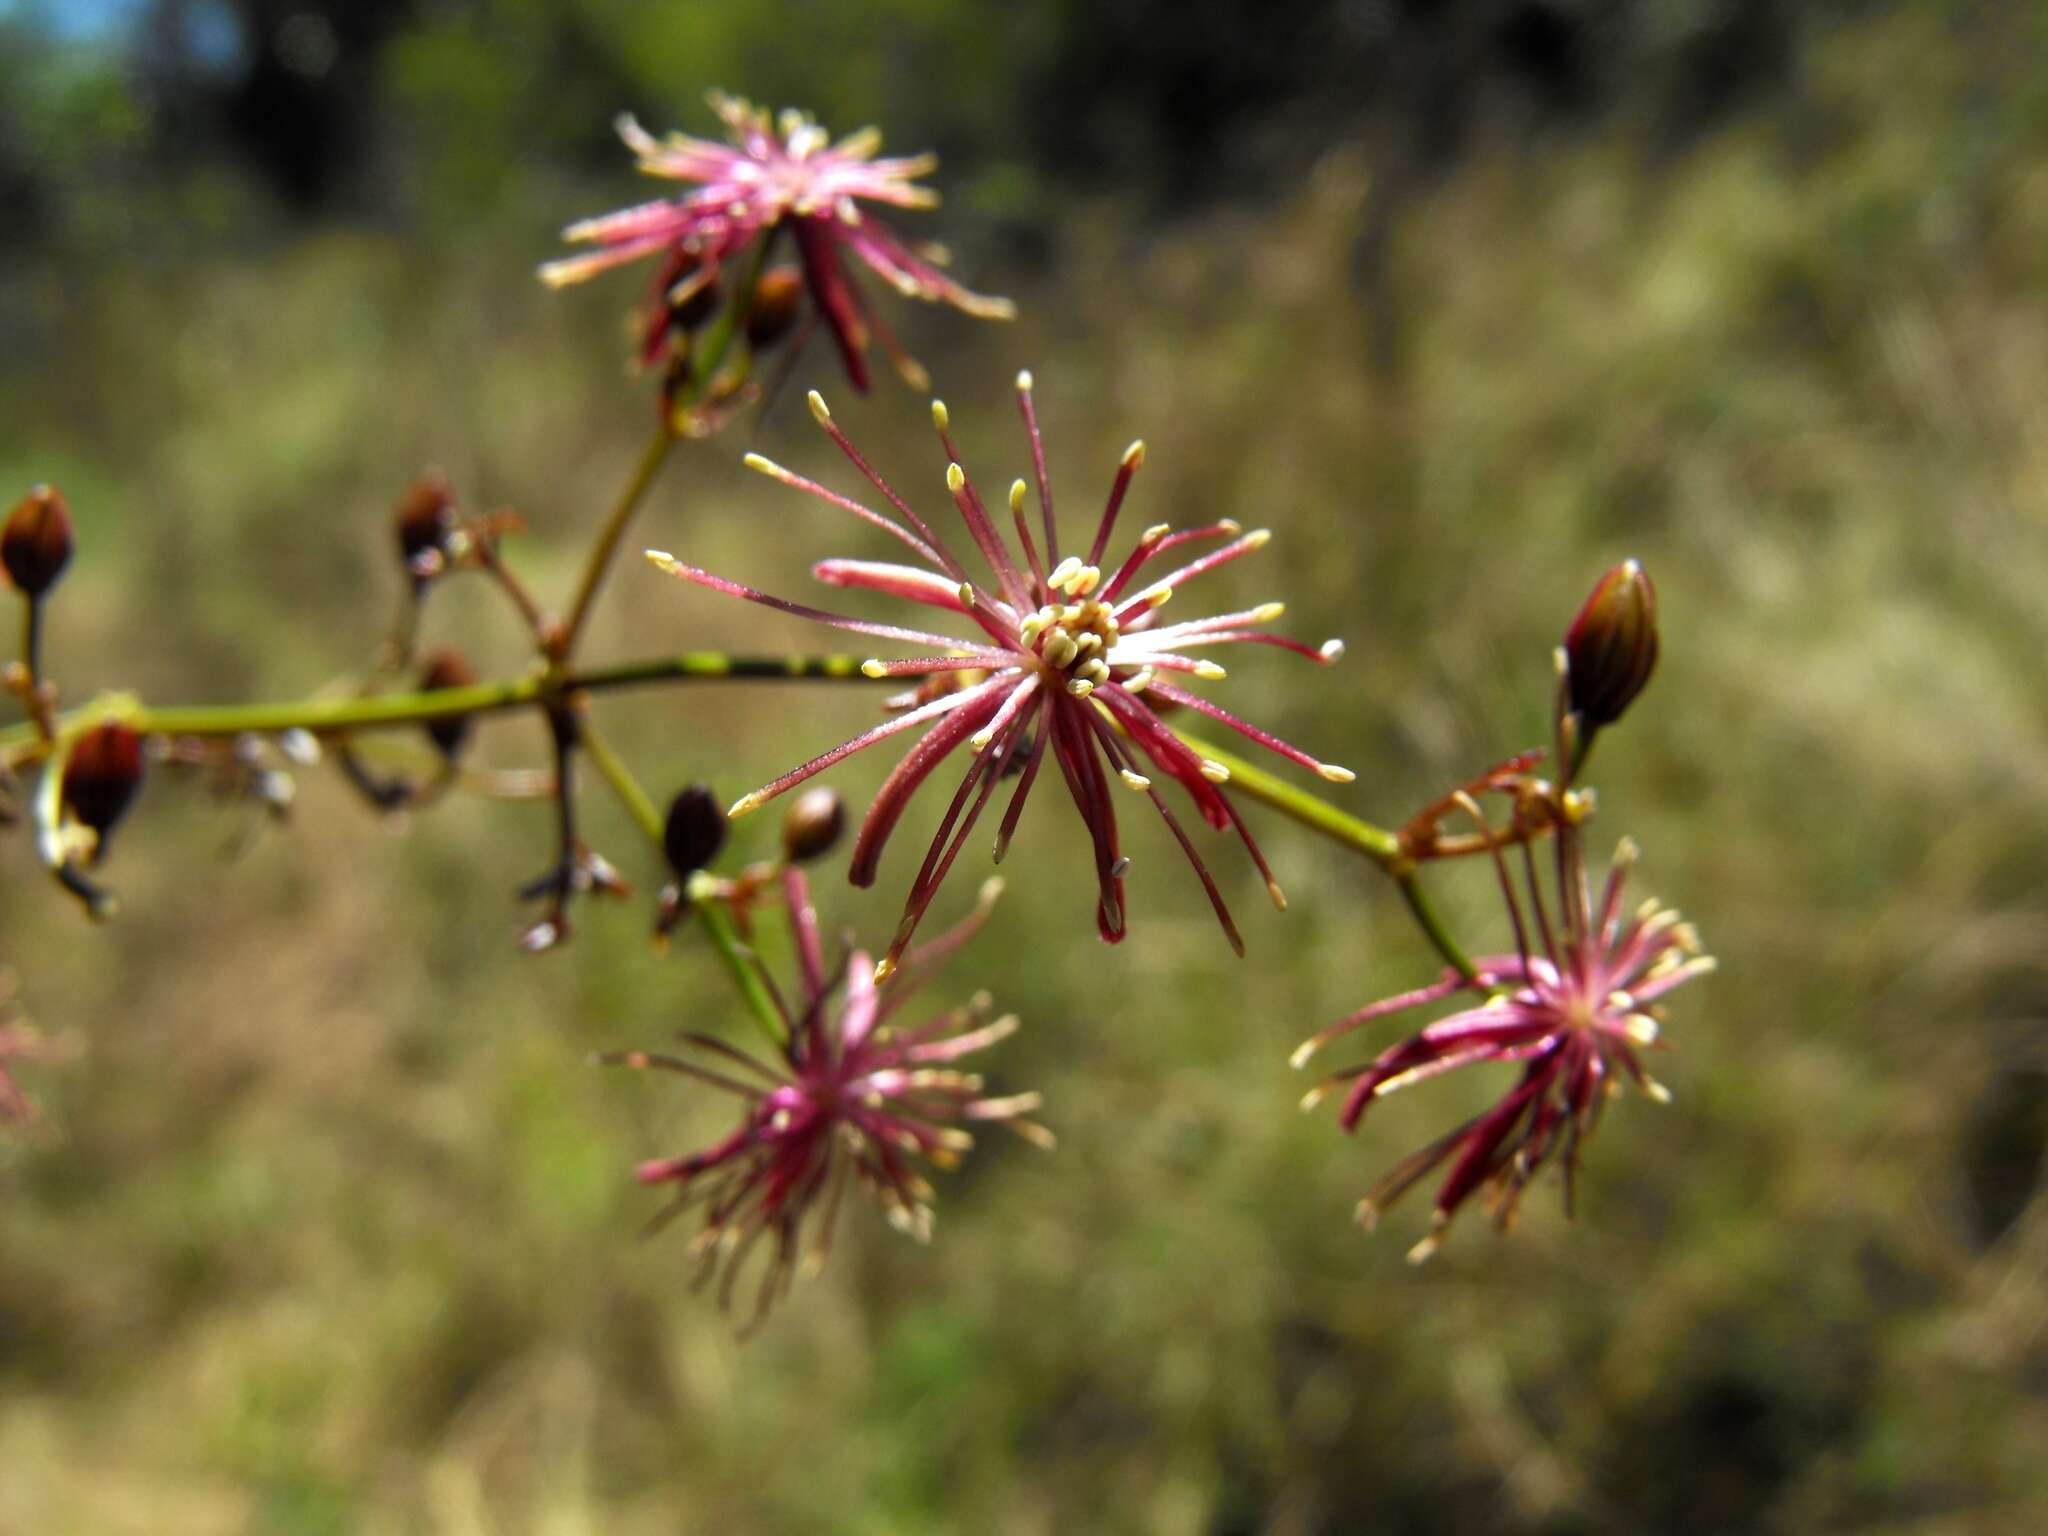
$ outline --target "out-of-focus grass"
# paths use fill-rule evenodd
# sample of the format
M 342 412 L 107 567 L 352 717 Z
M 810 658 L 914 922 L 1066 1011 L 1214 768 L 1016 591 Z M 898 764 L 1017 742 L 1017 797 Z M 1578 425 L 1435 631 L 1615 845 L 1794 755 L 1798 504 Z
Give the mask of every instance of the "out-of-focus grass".
M 719 1130 L 724 1106 L 582 1062 L 590 1050 L 738 1017 L 704 953 L 650 954 L 644 909 L 589 909 L 574 947 L 538 962 L 515 954 L 510 889 L 547 854 L 540 807 L 455 802 L 393 835 L 315 773 L 294 829 L 225 864 L 230 820 L 162 772 L 110 868 L 127 902 L 119 927 L 87 933 L 7 839 L 0 939 L 42 1020 L 90 1042 L 84 1062 L 35 1079 L 59 1136 L 7 1155 L 0 1216 L 0 1531 L 2025 1530 L 2048 1511 L 2043 1143 L 2048 737 L 2038 682 L 2048 564 L 2048 114 L 2017 60 L 1908 15 L 1827 43 L 1797 110 L 1735 126 L 1670 166 L 1644 167 L 1626 137 L 1484 159 L 1414 210 L 1395 256 L 1408 327 L 1400 374 L 1375 377 L 1348 271 L 1364 180 L 1340 146 L 1275 207 L 1140 236 L 1090 209 L 1055 273 L 1031 279 L 986 252 L 968 275 L 1024 302 L 1012 329 L 910 317 L 986 480 L 1023 468 L 1007 380 L 1034 367 L 1067 517 L 1094 503 L 1130 435 L 1149 440 L 1133 523 L 1233 516 L 1279 537 L 1219 584 L 1247 601 L 1284 594 L 1299 633 L 1351 641 L 1336 672 L 1247 657 L 1221 692 L 1360 775 L 1346 802 L 1385 821 L 1543 731 L 1550 645 L 1599 570 L 1634 553 L 1659 577 L 1667 655 L 1656 685 L 1598 756 L 1602 836 L 1643 842 L 1642 881 L 1699 921 L 1724 970 L 1673 1000 L 1672 1108 L 1621 1104 L 1593 1148 L 1575 1227 L 1544 1187 L 1505 1243 L 1470 1219 L 1428 1269 L 1401 1264 L 1420 1206 L 1366 1239 L 1347 1220 L 1375 1169 L 1482 1100 L 1487 1084 L 1442 1082 L 1386 1105 L 1351 1143 L 1293 1110 L 1292 1042 L 1365 999 L 1429 975 L 1430 957 L 1372 871 L 1258 816 L 1295 910 L 1276 918 L 1227 851 L 1218 857 L 1253 953 L 1231 960 L 1164 833 L 1134 815 L 1134 926 L 1121 951 L 1093 942 L 1080 840 L 1055 810 L 1027 817 L 998 926 L 956 971 L 1026 1017 L 997 1071 L 1046 1092 L 1056 1156 L 992 1137 L 942 1190 L 937 1242 L 921 1251 L 854 1211 L 830 1270 L 748 1345 L 687 1284 L 686 1239 L 635 1240 L 650 1203 L 626 1170 Z M 86 549 L 55 613 L 51 649 L 69 690 L 121 683 L 161 699 L 290 695 L 363 662 L 390 614 L 384 509 L 422 463 L 530 519 L 521 568 L 554 593 L 640 438 L 647 402 L 611 373 L 614 317 L 632 284 L 547 299 L 522 270 L 584 199 L 415 249 L 332 236 L 165 285 L 125 264 L 75 280 L 65 356 L 0 378 L 0 485 L 59 479 L 77 507 Z M 868 717 L 866 693 L 730 688 L 606 701 L 602 716 L 660 791 L 700 775 L 735 794 Z M 644 538 L 774 591 L 800 591 L 811 558 L 871 547 L 832 513 L 741 471 L 742 431 L 684 455 L 645 515 Z M 590 653 L 826 645 L 833 638 L 627 566 Z M 936 504 L 941 464 L 917 399 L 832 388 L 821 348 L 810 373 L 886 470 Z M 433 628 L 512 668 L 518 635 L 482 592 L 437 596 Z M 792 396 L 754 441 L 803 470 L 838 476 Z M 829 917 L 883 932 L 907 876 L 899 850 L 872 898 L 827 884 Z M 1488 881 L 1475 869 L 1437 882 L 1467 932 L 1493 934 Z M 590 795 L 594 839 L 653 880 L 622 819 Z M 537 760 L 539 731 L 507 720 L 483 738 L 495 761 Z M 857 800 L 884 766 L 836 776 Z

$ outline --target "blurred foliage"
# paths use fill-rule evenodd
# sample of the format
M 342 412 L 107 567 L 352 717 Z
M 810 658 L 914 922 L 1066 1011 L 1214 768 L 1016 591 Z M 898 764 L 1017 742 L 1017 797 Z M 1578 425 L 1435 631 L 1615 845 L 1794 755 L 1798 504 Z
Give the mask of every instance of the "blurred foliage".
M 226 864 L 231 818 L 160 772 L 113 861 L 125 916 L 91 933 L 0 838 L 0 942 L 41 1022 L 90 1045 L 81 1063 L 33 1075 L 54 1134 L 6 1152 L 0 1193 L 0 1531 L 374 1531 L 2031 1532 L 2047 1524 L 2048 775 L 2040 676 L 2048 563 L 2048 17 L 2029 5 L 1367 5 L 1305 11 L 1294 75 L 1280 10 L 1248 35 L 1221 6 L 683 5 L 489 3 L 394 8 L 360 63 L 355 145 L 307 201 L 156 64 L 205 6 L 152 6 L 118 49 L 15 17 L 0 30 L 0 184 L 8 200 L 0 484 L 63 483 L 83 545 L 51 624 L 52 656 L 71 694 L 121 684 L 161 700 L 294 695 L 368 657 L 396 597 L 383 516 L 418 467 L 438 462 L 472 503 L 525 511 L 524 572 L 556 593 L 643 433 L 648 402 L 618 375 L 630 278 L 551 298 L 530 281 L 559 223 L 633 195 L 609 114 L 702 130 L 699 89 L 719 83 L 942 147 L 963 276 L 1021 301 L 1013 328 L 907 313 L 979 475 L 1022 463 L 1006 381 L 1034 366 L 1064 504 L 1091 501 L 1134 432 L 1151 446 L 1135 517 L 1235 516 L 1279 535 L 1234 588 L 1352 646 L 1340 672 L 1234 667 L 1282 732 L 1360 771 L 1348 802 L 1385 821 L 1543 732 L 1551 646 L 1597 572 L 1632 553 L 1658 575 L 1666 625 L 1663 671 L 1597 760 L 1604 833 L 1644 843 L 1643 883 L 1698 920 L 1724 971 L 1674 1000 L 1671 1108 L 1621 1103 L 1592 1149 L 1576 1225 L 1538 1190 L 1509 1241 L 1470 1223 L 1425 1270 L 1400 1262 L 1420 1208 L 1367 1239 L 1347 1219 L 1373 1173 L 1484 1094 L 1447 1080 L 1387 1105 L 1352 1142 L 1294 1110 L 1286 1050 L 1313 1027 L 1430 972 L 1430 958 L 1375 873 L 1258 816 L 1294 905 L 1281 919 L 1230 869 L 1252 956 L 1232 961 L 1158 828 L 1134 837 L 1133 936 L 1119 952 L 1094 944 L 1065 817 L 1027 816 L 999 926 L 957 969 L 1026 1018 L 998 1062 L 1003 1082 L 1046 1090 L 1055 1157 L 991 1138 L 945 1186 L 929 1251 L 856 1218 L 827 1273 L 747 1346 L 686 1283 L 684 1240 L 634 1241 L 651 1207 L 626 1170 L 719 1130 L 725 1108 L 582 1059 L 735 1015 L 707 955 L 648 953 L 644 908 L 598 911 L 563 955 L 516 956 L 511 888 L 546 857 L 544 809 L 461 800 L 388 836 L 325 775 L 307 779 L 296 826 Z M 642 531 L 768 590 L 799 591 L 810 558 L 872 547 L 736 463 L 747 439 L 806 473 L 834 474 L 794 399 L 675 467 Z M 653 783 L 749 787 L 866 717 L 865 699 L 757 688 L 608 700 L 602 716 Z M 621 571 L 591 653 L 820 644 L 788 621 Z M 886 470 L 931 493 L 940 467 L 918 400 L 835 389 L 821 350 L 804 369 Z M 498 669 L 521 665 L 519 635 L 483 592 L 449 589 L 432 621 Z M 1331 26 L 1417 49 L 1346 85 Z M 878 932 L 906 874 L 897 856 L 872 900 L 840 888 L 827 916 Z M 1490 933 L 1489 883 L 1477 869 L 1438 881 L 1462 931 Z M 496 761 L 538 761 L 539 727 L 509 719 L 482 732 Z M 593 837 L 651 880 L 623 819 L 592 798 Z M 1513 59 L 1578 57 L 1562 95 Z

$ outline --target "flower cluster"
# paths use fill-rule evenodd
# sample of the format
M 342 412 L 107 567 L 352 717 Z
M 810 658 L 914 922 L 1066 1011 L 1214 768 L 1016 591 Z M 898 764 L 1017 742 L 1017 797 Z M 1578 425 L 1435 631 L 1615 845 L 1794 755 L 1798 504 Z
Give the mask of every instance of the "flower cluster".
M 1018 398 L 1029 440 L 1043 550 L 1025 513 L 1031 490 L 1020 477 L 1006 498 L 1020 554 L 1012 551 L 960 460 L 943 402 L 932 413 L 946 458 L 945 485 L 991 580 L 977 580 L 943 537 L 859 454 L 815 391 L 809 399 L 818 424 L 896 513 L 894 518 L 752 454 L 748 465 L 885 530 L 917 557 L 918 565 L 850 559 L 822 560 L 812 573 L 828 585 L 881 592 L 967 621 L 978 633 L 969 638 L 859 619 L 776 598 L 651 550 L 648 558 L 678 578 L 840 629 L 926 648 L 935 654 L 863 663 L 868 677 L 924 679 L 890 719 L 816 757 L 735 802 L 732 815 L 743 814 L 878 742 L 920 726 L 926 732 L 892 772 L 865 815 L 850 873 L 858 887 L 873 883 L 883 849 L 910 798 L 945 757 L 964 744 L 974 753 L 916 877 L 881 972 L 893 966 L 1003 777 L 1019 775 L 993 844 L 1000 862 L 1046 758 L 1054 761 L 1094 845 L 1099 936 L 1113 944 L 1125 935 L 1124 877 L 1130 862 L 1121 850 L 1110 779 L 1149 799 L 1190 861 L 1234 950 L 1244 946 L 1216 881 L 1145 767 L 1179 785 L 1210 828 L 1235 831 L 1280 908 L 1285 896 L 1225 786 L 1231 770 L 1187 744 L 1161 717 L 1172 706 L 1204 715 L 1331 782 L 1350 782 L 1351 771 L 1319 760 L 1181 686 L 1174 678 L 1222 679 L 1224 668 L 1195 652 L 1235 644 L 1265 644 L 1327 664 L 1343 654 L 1337 640 L 1313 647 L 1265 630 L 1285 609 L 1279 602 L 1175 623 L 1161 622 L 1161 610 L 1190 580 L 1262 548 L 1271 535 L 1228 521 L 1177 531 L 1162 523 L 1144 530 L 1118 565 L 1104 562 L 1126 494 L 1146 454 L 1141 440 L 1125 451 L 1085 554 L 1063 556 L 1029 373 L 1018 378 Z M 1175 550 L 1206 543 L 1209 551 L 1153 577 L 1152 565 Z
M 998 1121 L 1034 1143 L 1050 1147 L 1051 1134 L 1025 1117 L 1041 1103 L 1037 1093 L 990 1097 L 981 1076 L 958 1070 L 953 1064 L 1001 1040 L 1018 1026 L 1014 1015 L 986 1021 L 987 996 L 906 1027 L 895 1019 L 949 955 L 981 928 L 1000 886 L 992 880 L 973 914 L 948 933 L 909 954 L 893 979 L 878 984 L 868 954 L 855 950 L 828 962 L 805 878 L 793 865 L 782 876 L 798 962 L 798 991 L 791 1003 L 769 984 L 782 1036 L 774 1059 L 764 1059 L 694 1030 L 680 1036 L 688 1056 L 625 1050 L 601 1058 L 609 1063 L 671 1072 L 735 1095 L 744 1107 L 734 1132 L 704 1150 L 642 1164 L 640 1182 L 675 1187 L 675 1197 L 656 1219 L 657 1227 L 696 1207 L 705 1219 L 696 1243 L 706 1279 L 722 1271 L 721 1303 L 729 1305 L 747 1259 L 764 1240 L 770 1251 L 755 1299 L 755 1321 L 789 1288 L 810 1229 L 809 1263 L 822 1265 L 847 1185 L 860 1185 L 881 1202 L 892 1224 L 923 1241 L 930 1235 L 932 1191 L 918 1164 L 953 1167 L 974 1140 L 965 1124 Z
M 870 127 L 836 141 L 810 117 L 790 109 L 778 114 L 714 91 L 709 104 L 727 128 L 727 144 L 674 133 L 657 140 L 628 115 L 618 119 L 618 132 L 647 175 L 697 184 L 692 191 L 572 224 L 563 238 L 596 249 L 543 266 L 542 279 L 558 287 L 646 257 L 662 258 L 642 338 L 643 360 L 652 362 L 673 332 L 686 332 L 710 317 L 727 267 L 754 242 L 787 229 L 798 252 L 803 287 L 832 335 L 853 386 L 864 393 L 871 382 L 867 357 L 871 337 L 878 339 L 917 388 L 925 378 L 866 300 L 844 258 L 857 260 L 906 297 L 947 304 L 979 318 L 1009 319 L 1015 310 L 1008 300 L 977 295 L 943 274 L 943 250 L 917 250 L 859 205 L 864 202 L 911 210 L 935 206 L 938 194 L 915 183 L 937 165 L 932 155 L 876 159 L 882 136 Z M 794 297 L 794 284 L 780 275 L 740 301 L 773 312 Z
M 931 1230 L 930 1168 L 953 1167 L 985 1121 L 1047 1146 L 1036 1093 L 999 1094 L 961 1064 L 1015 1030 L 987 1000 L 908 1019 L 920 988 L 987 919 L 998 881 L 949 933 L 916 946 L 922 920 L 1001 788 L 992 857 L 1001 863 L 1041 774 L 1057 776 L 1091 844 L 1095 931 L 1108 944 L 1126 936 L 1128 857 L 1114 801 L 1123 790 L 1147 799 L 1187 859 L 1232 949 L 1245 944 L 1197 837 L 1236 838 L 1279 909 L 1286 900 L 1240 806 L 1255 798 L 1374 861 L 1396 881 L 1447 968 L 1436 982 L 1366 1006 L 1304 1043 L 1294 1065 L 1379 1020 L 1458 999 L 1455 1010 L 1318 1084 L 1304 1105 L 1339 1096 L 1346 1133 L 1388 1092 L 1465 1068 L 1499 1064 L 1514 1075 L 1495 1104 L 1394 1165 L 1358 1205 L 1364 1225 L 1439 1169 L 1433 1227 L 1410 1256 L 1424 1259 L 1475 1195 L 1507 1226 L 1536 1174 L 1557 1166 L 1570 1212 L 1582 1146 L 1625 1083 L 1663 1099 L 1642 1058 L 1659 1043 L 1665 996 L 1713 967 L 1691 927 L 1656 902 L 1624 910 L 1634 846 L 1625 838 L 1597 892 L 1583 853 L 1593 794 L 1579 783 L 1593 744 L 1643 693 L 1660 656 L 1656 589 L 1635 560 L 1608 571 L 1576 614 L 1559 649 L 1551 751 L 1520 753 L 1449 790 L 1388 832 L 1190 733 L 1215 725 L 1331 785 L 1355 776 L 1222 707 L 1194 686 L 1226 679 L 1216 653 L 1264 645 L 1327 666 L 1344 650 L 1275 633 L 1280 601 L 1170 620 L 1167 609 L 1194 580 L 1264 548 L 1270 534 L 1226 520 L 1118 534 L 1146 445 L 1130 443 L 1083 538 L 1062 537 L 1030 374 L 1016 378 L 1028 471 L 988 498 L 966 469 L 943 402 L 931 403 L 950 511 L 928 518 L 857 449 L 814 390 L 810 414 L 872 494 L 848 495 L 751 453 L 748 466 L 889 536 L 902 556 L 819 559 L 811 573 L 825 585 L 917 605 L 927 617 L 911 626 L 822 609 L 764 592 L 650 549 L 652 563 L 684 582 L 903 648 L 899 657 L 740 657 L 702 650 L 592 668 L 575 646 L 628 527 L 674 443 L 712 430 L 757 393 L 751 370 L 764 349 L 823 324 L 863 392 L 874 343 L 924 382 L 860 291 L 859 265 L 907 296 L 998 319 L 1012 307 L 961 288 L 871 211 L 929 207 L 931 157 L 880 158 L 872 129 L 835 141 L 810 118 L 714 94 L 727 144 L 618 125 L 643 170 L 691 189 L 568 228 L 585 252 L 541 269 L 558 286 L 646 257 L 658 264 L 641 354 L 666 365 L 661 425 L 585 557 L 580 583 L 558 618 L 507 562 L 516 513 L 465 513 L 445 478 L 423 474 L 400 500 L 389 525 L 405 583 L 397 625 L 359 685 L 290 704 L 158 709 L 117 693 L 65 710 L 41 654 L 45 608 L 75 554 L 76 530 L 62 494 L 38 485 L 0 522 L 0 574 L 23 602 L 22 652 L 0 674 L 23 719 L 0 729 L 0 821 L 31 822 L 45 867 L 97 917 L 114 907 L 92 876 L 155 763 L 203 772 L 216 792 L 281 818 L 293 800 L 289 767 L 328 759 L 380 811 L 423 809 L 455 787 L 551 802 L 554 860 L 520 895 L 545 905 L 521 942 L 538 953 L 569 938 L 573 897 L 631 894 L 624 876 L 578 836 L 582 773 L 605 781 L 666 866 L 653 929 L 663 945 L 686 924 L 722 958 L 771 1047 L 754 1053 L 693 1027 L 673 1052 L 614 1051 L 602 1061 L 672 1074 L 738 1100 L 738 1125 L 709 1147 L 641 1164 L 638 1179 L 672 1192 L 655 1225 L 699 1212 L 701 1273 L 727 1303 L 752 1273 L 756 1320 L 827 1250 L 849 1186 L 873 1196 L 893 1224 L 922 1240 Z M 896 682 L 881 720 L 722 808 L 707 786 L 691 783 L 660 809 L 602 734 L 590 701 L 606 688 L 710 678 L 858 678 Z M 859 820 L 848 864 L 852 884 L 868 888 L 911 801 L 947 760 L 965 759 L 880 958 L 850 942 L 829 958 L 803 869 L 834 854 L 849 818 L 820 775 L 898 736 L 909 743 Z M 518 614 L 534 663 L 519 677 L 486 680 L 459 649 L 420 650 L 422 612 L 433 590 L 464 572 L 486 577 Z M 1479 856 L 1493 866 L 1514 947 L 1470 960 L 1435 916 L 1418 878 L 1425 866 Z M 551 759 L 522 769 L 470 762 L 477 719 L 522 710 L 547 727 Z M 51 1050 L 14 1016 L 10 979 L 0 974 L 0 1126 L 33 1113 L 9 1070 Z M 788 794 L 780 855 L 714 873 L 734 819 Z M 370 730 L 421 732 L 427 766 L 384 768 L 357 748 Z M 785 991 L 750 946 L 785 911 L 797 972 Z M 768 263 L 786 233 L 795 263 Z M 1556 783 L 1533 775 L 1548 754 Z

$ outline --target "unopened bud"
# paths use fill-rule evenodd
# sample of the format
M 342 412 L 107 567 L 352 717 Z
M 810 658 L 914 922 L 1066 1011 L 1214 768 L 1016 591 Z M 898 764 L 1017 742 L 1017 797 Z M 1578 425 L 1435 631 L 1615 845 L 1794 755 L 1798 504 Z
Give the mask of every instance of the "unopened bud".
M 800 309 L 803 287 L 801 268 L 786 264 L 768 269 L 757 282 L 745 321 L 745 331 L 749 345 L 756 350 L 766 349 L 781 340 L 795 324 Z
M 472 686 L 478 679 L 465 656 L 459 650 L 447 649 L 434 653 L 421 673 L 419 685 L 420 691 L 429 692 Z M 452 715 L 427 721 L 424 728 L 437 749 L 448 759 L 455 759 L 466 746 L 472 732 L 473 717 L 468 715 Z
M 420 475 L 402 496 L 394 512 L 394 527 L 402 561 L 414 578 L 423 580 L 439 573 L 447 560 L 447 544 L 455 524 L 455 502 L 452 490 L 443 476 L 431 471 Z
M 1566 685 L 1569 707 L 1589 733 L 1617 721 L 1649 681 L 1659 653 L 1655 587 L 1639 562 L 1631 559 L 1607 572 L 1596 585 L 1567 632 L 1564 643 L 1568 667 Z
M 840 839 L 844 825 L 844 804 L 838 792 L 828 787 L 816 786 L 806 791 L 795 800 L 785 815 L 782 827 L 782 839 L 785 858 L 793 864 L 816 860 L 830 851 Z
M 670 804 L 665 822 L 663 845 L 666 856 L 675 874 L 683 880 L 709 865 L 723 846 L 727 832 L 727 820 L 723 807 L 708 786 L 694 783 L 678 793 Z
M 39 597 L 56 584 L 74 551 L 74 530 L 65 499 L 55 488 L 39 484 L 13 509 L 0 533 L 0 561 L 14 585 L 30 598 Z
M 659 290 L 666 325 L 680 332 L 692 331 L 709 319 L 716 310 L 720 295 L 718 283 L 703 273 L 701 255 L 697 252 L 680 248 L 675 250 L 661 272 Z
M 104 838 L 129 809 L 144 777 L 143 740 L 132 728 L 112 720 L 84 732 L 73 744 L 66 763 L 63 785 L 64 801 L 77 821 Z

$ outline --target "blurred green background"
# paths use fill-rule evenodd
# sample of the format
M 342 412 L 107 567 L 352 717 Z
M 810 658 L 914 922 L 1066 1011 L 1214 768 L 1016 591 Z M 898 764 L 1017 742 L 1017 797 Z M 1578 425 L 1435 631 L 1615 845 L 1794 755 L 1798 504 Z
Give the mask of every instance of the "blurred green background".
M 1278 535 L 1208 596 L 1288 600 L 1295 633 L 1350 641 L 1335 672 L 1246 656 L 1217 696 L 1360 774 L 1341 802 L 1386 823 L 1544 731 L 1551 645 L 1602 568 L 1640 555 L 1661 583 L 1666 655 L 1655 685 L 1599 754 L 1597 846 L 1636 836 L 1643 884 L 1698 921 L 1723 971 L 1673 998 L 1668 1109 L 1629 1098 L 1605 1121 L 1569 1225 L 1547 1181 L 1506 1241 L 1469 1217 L 1431 1266 L 1405 1266 L 1424 1197 L 1364 1237 L 1349 1213 L 1376 1171 L 1498 1090 L 1481 1072 L 1391 1101 L 1351 1140 L 1295 1109 L 1294 1042 L 1372 997 L 1428 978 L 1433 960 L 1376 871 L 1255 811 L 1294 908 L 1278 918 L 1239 859 L 1217 859 L 1252 950 L 1234 961 L 1164 832 L 1132 815 L 1134 933 L 1119 951 L 1094 942 L 1079 834 L 1047 789 L 1020 834 L 1005 911 L 952 976 L 1024 1015 L 997 1079 L 1046 1092 L 1055 1156 L 994 1136 L 941 1188 L 937 1241 L 922 1250 L 851 1207 L 831 1267 L 748 1344 L 688 1282 L 687 1238 L 638 1239 L 655 1201 L 628 1170 L 723 1131 L 725 1104 L 584 1062 L 590 1050 L 742 1024 L 707 953 L 650 953 L 647 905 L 588 909 L 575 945 L 538 961 L 516 954 L 514 887 L 548 857 L 544 808 L 461 799 L 394 828 L 322 770 L 303 775 L 296 823 L 229 859 L 245 819 L 160 771 L 110 864 L 124 916 L 96 932 L 37 874 L 20 829 L 0 840 L 0 949 L 39 1021 L 87 1047 L 70 1068 L 26 1070 L 49 1133 L 0 1152 L 0 1532 L 1914 1532 L 2033 1532 L 2048 1527 L 2048 723 L 2040 680 L 2048 617 L 2048 13 L 2033 3 L 1507 0 L 1463 4 L 670 0 L 104 0 L 0 7 L 0 495 L 46 478 L 70 493 L 83 543 L 49 632 L 68 697 L 120 685 L 162 702 L 295 696 L 367 664 L 396 604 L 387 509 L 422 465 L 529 520 L 514 563 L 556 595 L 649 426 L 649 393 L 623 373 L 631 274 L 551 297 L 530 276 L 564 222 L 644 195 L 607 125 L 615 110 L 702 133 L 714 84 L 942 151 L 943 229 L 970 284 L 1020 301 L 1011 327 L 894 304 L 988 484 L 1024 468 L 1008 380 L 1035 369 L 1062 504 L 1093 504 L 1132 435 L 1151 446 L 1130 524 L 1234 517 Z M 738 466 L 750 445 L 843 485 L 793 391 L 768 415 L 680 455 L 638 526 L 645 539 L 766 589 L 802 595 L 813 557 L 878 551 L 857 527 Z M 699 776 L 735 795 L 871 718 L 866 692 L 722 686 L 606 698 L 599 717 L 662 793 Z M 589 656 L 696 646 L 820 648 L 830 636 L 623 566 Z M 818 344 L 799 370 L 887 472 L 942 507 L 924 403 L 887 381 L 854 398 Z M 917 806 L 872 895 L 824 880 L 826 918 L 882 937 L 939 800 Z M 428 627 L 502 670 L 522 665 L 519 633 L 482 590 L 437 595 Z M 1474 868 L 1435 881 L 1466 936 L 1500 941 L 1489 878 Z M 646 887 L 658 876 L 608 800 L 587 795 L 590 835 Z M 483 733 L 489 760 L 540 762 L 539 727 L 508 718 Z M 887 768 L 863 758 L 835 776 L 857 803 Z

